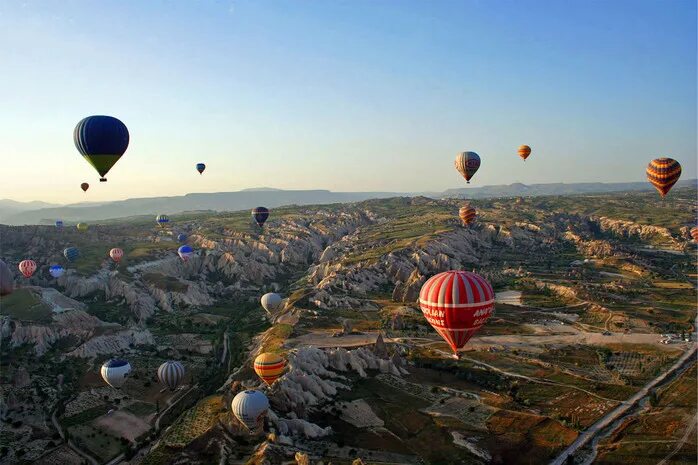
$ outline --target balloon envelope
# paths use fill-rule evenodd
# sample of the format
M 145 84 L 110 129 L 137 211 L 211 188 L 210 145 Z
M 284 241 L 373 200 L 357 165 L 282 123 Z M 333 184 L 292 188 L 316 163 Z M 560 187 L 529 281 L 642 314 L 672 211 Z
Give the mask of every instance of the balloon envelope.
M 63 253 L 66 259 L 70 262 L 72 262 L 76 260 L 79 256 L 80 255 L 79 251 L 80 250 L 75 247 L 69 247 L 65 249 Z
M 206 168 L 206 165 L 203 163 L 197 163 L 196 165 L 196 169 L 201 175 Z
M 664 157 L 652 160 L 648 165 L 646 171 L 647 179 L 657 190 L 662 198 L 664 198 L 681 176 L 682 169 L 680 163 L 673 159 Z
M 120 388 L 124 384 L 132 370 L 131 365 L 127 361 L 120 359 L 111 359 L 104 363 L 101 368 L 101 375 L 106 383 L 115 388 Z
M 179 246 L 178 253 L 180 257 L 183 261 L 188 261 L 188 260 L 193 254 L 193 250 L 190 246 L 186 245 L 184 245 L 180 247 Z
M 466 226 L 474 222 L 477 214 L 475 208 L 467 204 L 459 209 L 459 216 L 462 222 L 463 226 Z
M 65 269 L 60 265 L 53 265 L 49 267 L 49 272 L 52 277 L 57 278 L 61 277 L 65 272 Z
M 187 238 L 186 234 L 180 233 L 177 237 L 178 242 L 182 243 L 186 242 Z
M 286 364 L 284 358 L 278 354 L 268 353 L 262 353 L 255 358 L 254 365 L 254 369 L 258 376 L 268 385 L 272 385 L 284 372 Z
M 455 161 L 455 166 L 456 168 L 466 180 L 468 184 L 475 173 L 476 173 L 479 168 L 481 163 L 480 158 L 478 154 L 474 152 L 466 151 L 467 152 L 462 152 L 457 155 Z
M 232 412 L 237 419 L 250 430 L 255 430 L 267 413 L 269 406 L 269 402 L 267 398 L 262 392 L 254 390 L 249 390 L 238 393 L 231 402 L 231 408 Z
M 120 248 L 112 248 L 109 253 L 109 255 L 112 259 L 114 262 L 118 263 L 120 262 L 122 257 L 123 257 L 123 250 Z
M 690 231 L 690 234 L 694 242 L 698 243 L 698 226 L 694 226 Z
M 63 221 L 61 220 L 56 220 L 55 225 L 57 229 L 62 229 L 64 225 Z
M 12 272 L 8 266 L 4 261 L 0 260 L 0 296 L 8 295 L 12 293 L 14 289 L 14 284 Z
M 262 307 L 270 314 L 282 309 L 282 298 L 279 294 L 275 293 L 266 293 L 260 299 Z
M 458 349 L 462 348 L 477 330 L 488 320 L 494 309 L 494 292 L 490 284 L 482 277 L 474 273 L 463 271 L 447 271 L 436 275 L 427 280 L 420 290 L 419 301 L 421 309 L 427 320 L 431 325 L 449 345 L 456 354 Z
M 262 227 L 264 223 L 265 223 L 269 216 L 269 210 L 265 207 L 257 207 L 252 210 L 252 216 L 254 220 L 258 226 Z
M 164 225 L 168 223 L 170 221 L 168 216 L 166 215 L 159 215 L 156 217 L 156 221 L 159 225 L 164 227 Z
M 100 181 L 107 181 L 104 177 L 113 166 L 121 157 L 129 145 L 129 132 L 125 125 L 118 119 L 110 116 L 97 115 L 84 118 L 76 126 L 74 130 L 74 142 L 77 149 L 81 154 L 97 171 L 101 176 Z
M 81 187 L 81 188 L 85 193 L 89 188 L 89 184 L 87 183 L 82 183 L 80 187 Z
M 20 271 L 25 278 L 29 278 L 33 275 L 36 270 L 37 266 L 33 260 L 28 259 L 20 262 L 18 267 Z
M 531 148 L 527 145 L 521 145 L 518 149 L 518 155 L 525 161 L 531 153 Z
M 79 231 L 83 232 L 88 230 L 88 224 L 84 223 L 78 223 L 76 227 L 77 227 L 78 231 Z
M 159 366 L 157 373 L 160 383 L 167 387 L 170 391 L 174 391 L 181 383 L 184 378 L 185 373 L 185 369 L 182 363 L 178 361 L 167 361 Z

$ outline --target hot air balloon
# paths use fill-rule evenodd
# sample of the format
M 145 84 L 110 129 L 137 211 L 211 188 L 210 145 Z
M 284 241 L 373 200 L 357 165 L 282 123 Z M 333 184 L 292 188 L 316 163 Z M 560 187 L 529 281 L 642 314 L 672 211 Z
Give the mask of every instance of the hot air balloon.
M 87 117 L 80 121 L 74 129 L 74 142 L 77 149 L 82 155 L 97 171 L 101 175 L 100 182 L 107 182 L 105 176 L 126 150 L 129 144 L 129 133 L 125 125 L 119 119 L 109 116 L 97 115 Z
M 0 296 L 4 296 L 8 295 L 12 293 L 14 289 L 14 285 L 12 273 L 10 269 L 4 261 L 0 260 Z
M 269 406 L 269 402 L 267 398 L 262 392 L 254 390 L 248 390 L 238 393 L 233 399 L 231 405 L 232 412 L 239 421 L 251 431 L 255 430 L 267 413 Z
M 64 224 L 62 220 L 56 220 L 55 223 L 55 225 L 58 230 L 62 230 L 64 226 Z
M 62 276 L 65 272 L 65 269 L 60 265 L 53 265 L 49 267 L 49 271 L 50 275 L 54 278 L 58 278 Z
M 258 226 L 262 227 L 268 218 L 269 216 L 269 210 L 265 207 L 257 207 L 252 210 L 252 216 L 254 220 Z
M 179 233 L 177 237 L 178 242 L 182 243 L 186 242 L 187 238 L 187 235 L 182 233 Z
M 259 354 L 254 361 L 254 369 L 257 374 L 266 384 L 271 386 L 284 372 L 286 363 L 284 359 L 279 354 L 267 353 Z
M 158 224 L 159 225 L 164 228 L 166 224 L 170 221 L 168 216 L 166 215 L 159 215 L 156 217 L 156 221 Z
M 646 170 L 647 178 L 652 185 L 656 188 L 663 199 L 679 179 L 682 171 L 681 166 L 676 160 L 669 158 L 659 158 L 651 161 Z
M 479 155 L 474 152 L 465 151 L 467 152 L 462 152 L 457 155 L 455 161 L 455 167 L 467 181 L 467 183 L 470 183 L 470 180 L 479 168 L 481 163 Z
M 698 243 L 698 226 L 695 226 L 690 230 L 690 234 L 693 239 L 694 242 Z
M 118 263 L 120 262 L 122 257 L 123 257 L 123 250 L 120 248 L 112 248 L 109 253 L 109 255 L 112 259 L 114 262 Z
M 203 163 L 197 163 L 196 165 L 196 169 L 201 175 L 206 168 L 206 165 Z
M 279 311 L 283 307 L 282 302 L 282 298 L 279 294 L 275 293 L 265 293 L 261 298 L 261 305 L 270 315 L 274 312 Z
M 193 254 L 193 249 L 188 245 L 184 245 L 180 247 L 179 246 L 178 253 L 179 255 L 182 260 L 186 262 Z
M 120 359 L 110 359 L 103 364 L 101 368 L 101 375 L 106 383 L 115 388 L 120 388 L 124 384 L 132 370 L 131 366 L 128 361 Z
M 79 251 L 80 250 L 75 247 L 69 247 L 65 249 L 63 253 L 66 259 L 70 262 L 74 262 L 79 256 L 80 255 Z
M 20 271 L 25 278 L 29 278 L 35 273 L 37 266 L 33 260 L 27 259 L 20 262 L 18 267 Z
M 531 153 L 531 148 L 527 145 L 521 145 L 518 149 L 518 155 L 525 161 Z
M 482 277 L 474 273 L 463 271 L 447 271 L 436 275 L 427 280 L 421 289 L 419 299 L 421 309 L 427 320 L 431 325 L 451 347 L 457 358 L 457 350 L 462 348 L 477 330 L 488 320 L 494 309 L 494 293 L 490 284 Z
M 82 182 L 80 186 L 83 191 L 86 192 L 89 188 L 89 184 L 85 182 Z
M 462 222 L 463 226 L 466 226 L 474 222 L 477 214 L 475 208 L 468 204 L 466 204 L 459 209 L 459 216 Z
M 167 361 L 159 366 L 157 373 L 160 383 L 167 387 L 170 391 L 174 391 L 181 383 L 184 378 L 185 370 L 183 364 L 178 361 Z
M 76 227 L 77 227 L 78 231 L 83 232 L 87 231 L 88 229 L 88 224 L 86 223 L 78 223 Z

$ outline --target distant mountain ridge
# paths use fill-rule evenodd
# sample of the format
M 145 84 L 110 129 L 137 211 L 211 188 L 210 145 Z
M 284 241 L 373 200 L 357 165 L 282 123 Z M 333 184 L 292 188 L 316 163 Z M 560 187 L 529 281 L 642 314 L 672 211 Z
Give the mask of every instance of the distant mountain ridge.
M 287 205 L 305 205 L 356 202 L 371 199 L 419 195 L 435 198 L 449 197 L 454 198 L 479 198 L 578 194 L 650 190 L 655 189 L 646 182 L 628 182 L 624 183 L 560 183 L 527 185 L 520 183 L 451 189 L 441 192 L 334 192 L 327 190 L 284 190 L 269 188 L 255 188 L 232 192 L 206 193 L 193 193 L 180 196 L 125 199 L 118 201 L 67 205 L 63 206 L 41 202 L 22 203 L 9 200 L 0 200 L 0 223 L 12 225 L 52 223 L 59 218 L 66 222 L 95 221 L 144 215 L 169 214 L 198 210 L 231 211 L 249 209 L 259 206 L 274 208 Z M 676 187 L 697 186 L 698 181 L 694 179 L 679 182 Z

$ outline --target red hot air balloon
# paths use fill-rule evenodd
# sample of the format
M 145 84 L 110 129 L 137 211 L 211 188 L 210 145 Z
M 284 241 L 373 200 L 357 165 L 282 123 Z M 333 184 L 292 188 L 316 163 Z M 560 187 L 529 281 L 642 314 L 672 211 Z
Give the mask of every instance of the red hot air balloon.
M 123 255 L 123 250 L 120 248 L 112 248 L 109 253 L 109 255 L 112 259 L 114 262 L 119 263 Z
M 32 260 L 24 260 L 20 262 L 18 267 L 20 271 L 24 276 L 26 278 L 30 278 L 35 272 L 37 267 L 36 263 Z
M 664 198 L 681 176 L 682 169 L 680 163 L 673 159 L 664 157 L 652 160 L 648 165 L 646 171 L 647 179 L 657 190 L 662 198 Z
M 85 193 L 89 188 L 89 184 L 85 182 L 83 183 L 82 183 L 80 187 Z
M 478 329 L 489 319 L 494 309 L 494 292 L 490 284 L 483 278 L 477 274 L 464 271 L 447 271 L 431 277 L 421 288 L 419 299 L 421 309 L 427 320 L 449 345 L 457 358 L 459 349 L 463 347 Z
M 694 242 L 698 243 L 698 226 L 694 226 L 690 231 L 690 234 Z

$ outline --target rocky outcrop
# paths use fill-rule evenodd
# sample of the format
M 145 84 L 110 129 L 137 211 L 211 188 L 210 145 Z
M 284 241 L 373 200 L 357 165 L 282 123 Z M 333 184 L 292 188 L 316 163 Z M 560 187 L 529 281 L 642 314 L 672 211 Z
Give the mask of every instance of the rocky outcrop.
M 140 345 L 152 345 L 155 341 L 150 331 L 143 329 L 132 329 L 119 331 L 113 334 L 97 336 L 89 340 L 66 355 L 84 358 L 91 358 L 103 354 L 113 354 L 129 350 Z

